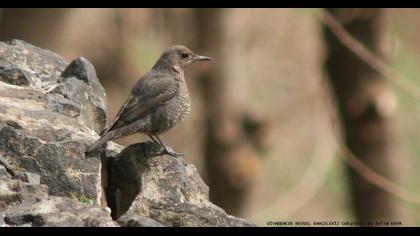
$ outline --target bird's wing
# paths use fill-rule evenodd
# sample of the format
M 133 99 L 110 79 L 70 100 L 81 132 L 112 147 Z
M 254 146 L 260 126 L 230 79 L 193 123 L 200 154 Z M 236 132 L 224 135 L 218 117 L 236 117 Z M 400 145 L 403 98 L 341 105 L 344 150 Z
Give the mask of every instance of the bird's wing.
M 175 96 L 178 91 L 179 86 L 179 82 L 167 75 L 157 74 L 152 75 L 148 74 L 137 82 L 133 88 L 129 97 L 118 113 L 112 124 L 102 133 L 104 134 L 112 130 L 122 127 L 142 118 L 151 111 L 163 105 L 168 101 Z

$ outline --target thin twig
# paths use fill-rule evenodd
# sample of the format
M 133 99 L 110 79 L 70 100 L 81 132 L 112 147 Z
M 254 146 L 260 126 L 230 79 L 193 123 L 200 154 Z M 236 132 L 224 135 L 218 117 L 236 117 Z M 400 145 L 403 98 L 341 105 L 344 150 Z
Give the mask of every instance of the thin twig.
M 396 84 L 404 91 L 420 101 L 420 92 L 417 87 L 414 86 L 406 80 L 402 79 L 401 75 L 379 57 L 366 48 L 363 44 L 346 31 L 336 18 L 330 14 L 327 10 L 321 8 L 322 15 L 320 19 L 348 49 L 379 73 L 382 76 L 390 80 Z M 351 168 L 357 172 L 372 184 L 393 195 L 405 201 L 418 205 L 420 205 L 420 193 L 409 191 L 374 171 L 359 159 L 343 142 L 341 138 L 336 138 L 339 151 Z M 331 115 L 330 116 L 333 129 L 338 129 Z M 333 133 L 337 136 L 337 131 Z M 330 113 L 333 110 L 329 109 Z
M 334 111 L 332 101 L 325 96 L 321 95 L 326 104 L 328 115 L 333 132 L 336 137 L 335 139 L 338 150 L 342 157 L 350 167 L 367 181 L 372 184 L 378 187 L 384 191 L 404 201 L 420 206 L 420 194 L 416 192 L 410 191 L 405 189 L 396 183 L 379 174 L 364 163 L 347 147 L 339 136 L 340 130 L 336 122 L 335 116 L 332 111 Z
M 362 176 L 369 182 L 374 185 L 375 185 L 388 193 L 397 197 L 400 199 L 420 206 L 420 194 L 416 192 L 410 191 L 405 189 L 399 185 L 393 182 L 381 175 L 369 168 L 366 164 L 360 161 L 342 142 L 338 144 L 341 154 L 347 158 L 344 158 L 351 168 L 357 172 Z
M 361 42 L 354 38 L 351 34 L 347 32 L 334 16 L 332 16 L 326 9 L 321 9 L 321 14 L 318 16 L 322 23 L 324 23 L 339 40 L 339 41 L 357 56 L 376 71 L 382 76 L 387 79 L 391 81 L 401 88 L 404 92 L 410 95 L 420 101 L 420 90 L 414 85 L 407 80 L 403 78 L 400 73 L 386 63 L 383 59 L 376 55 L 365 47 Z

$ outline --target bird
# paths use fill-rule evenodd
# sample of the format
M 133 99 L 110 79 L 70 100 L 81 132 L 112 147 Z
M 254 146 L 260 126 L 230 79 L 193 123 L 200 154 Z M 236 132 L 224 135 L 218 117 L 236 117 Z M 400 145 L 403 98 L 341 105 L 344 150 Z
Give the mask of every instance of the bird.
M 87 153 L 91 153 L 109 141 L 137 133 L 147 134 L 151 140 L 162 148 L 164 154 L 177 157 L 183 155 L 176 152 L 169 146 L 160 139 L 159 135 L 169 130 L 184 120 L 191 110 L 191 101 L 184 73 L 187 66 L 193 62 L 200 61 L 208 61 L 212 60 L 210 57 L 198 55 L 184 45 L 174 45 L 163 52 L 150 71 L 140 78 L 134 85 L 129 96 L 109 126 L 102 131 L 99 139 L 88 148 Z

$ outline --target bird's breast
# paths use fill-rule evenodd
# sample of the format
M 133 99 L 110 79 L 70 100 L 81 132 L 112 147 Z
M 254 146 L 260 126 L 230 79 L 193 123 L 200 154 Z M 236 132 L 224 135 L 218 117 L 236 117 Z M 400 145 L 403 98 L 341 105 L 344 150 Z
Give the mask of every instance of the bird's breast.
M 157 133 L 161 133 L 166 131 L 175 126 L 185 119 L 188 114 L 190 113 L 191 109 L 191 101 L 188 90 L 185 84 L 181 84 L 179 92 L 169 101 L 163 106 L 156 110 L 152 116 L 152 123 L 153 131 L 151 132 Z

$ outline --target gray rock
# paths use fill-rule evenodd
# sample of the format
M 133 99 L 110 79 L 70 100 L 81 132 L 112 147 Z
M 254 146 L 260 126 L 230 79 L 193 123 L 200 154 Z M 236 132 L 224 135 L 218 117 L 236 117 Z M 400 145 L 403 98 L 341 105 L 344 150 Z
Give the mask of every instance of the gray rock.
M 19 205 L 25 202 L 29 207 L 41 199 L 49 197 L 47 193 L 48 189 L 46 185 L 35 185 L 27 183 L 17 179 L 7 179 L 9 180 L 4 180 L 0 182 L 0 213 L 4 213 L 9 210 L 14 208 Z
M 63 58 L 52 52 L 38 47 L 36 47 L 21 40 L 16 39 L 6 42 L 0 42 L 0 65 L 6 65 L 4 63 L 13 64 L 13 67 L 26 72 L 30 81 L 29 86 L 48 89 L 51 85 L 51 83 L 55 83 L 64 69 L 67 67 L 67 63 Z
M 11 178 L 11 175 L 10 175 L 5 167 L 6 166 L 4 166 L 0 164 L 0 180 L 2 180 L 6 179 Z
M 21 226 L 27 224 L 31 226 L 58 227 L 116 227 L 119 225 L 111 220 L 113 219 L 108 214 L 106 210 L 95 206 L 87 206 L 77 202 L 78 201 L 63 197 L 50 197 L 30 205 L 24 203 L 4 213 L 4 221 L 7 225 L 14 226 Z
M 245 220 L 228 215 L 225 211 L 209 201 L 208 188 L 202 180 L 194 166 L 185 163 L 184 159 L 163 155 L 159 155 L 162 150 L 155 144 L 151 142 L 130 145 L 119 154 L 114 160 L 109 163 L 109 185 L 107 191 L 109 204 L 113 210 L 112 216 L 122 225 L 128 225 L 132 222 L 141 221 L 142 217 L 148 217 L 166 226 L 256 226 Z
M 46 185 L 33 184 L 25 183 L 20 180 L 14 179 L 0 183 L 0 206 L 4 206 L 0 208 L 0 226 L 32 226 L 55 227 L 59 226 L 72 227 L 115 227 L 119 225 L 113 221 L 106 209 L 96 206 L 89 206 L 68 197 L 62 197 L 48 196 L 48 190 Z
M 71 62 L 66 68 L 64 72 L 60 75 L 64 78 L 67 78 L 74 77 L 80 80 L 81 80 L 90 86 L 95 91 L 94 94 L 96 94 L 101 95 L 98 97 L 105 98 L 106 94 L 104 89 L 97 78 L 95 69 L 94 68 L 92 64 L 86 59 L 82 57 L 80 57 Z M 106 101 L 105 100 L 101 100 L 102 105 L 106 105 Z
M 164 227 L 162 224 L 155 220 L 151 219 L 151 218 L 140 215 L 137 215 L 128 213 L 126 214 L 125 214 L 117 220 L 118 224 L 123 227 Z
M 39 174 L 41 183 L 49 185 L 49 193 L 58 196 L 66 196 L 78 198 L 88 198 L 99 204 L 102 196 L 101 177 L 101 161 L 97 158 L 85 159 L 84 148 L 96 139 L 96 133 L 101 131 L 106 121 L 106 98 L 105 93 L 96 76 L 94 68 L 86 59 L 77 59 L 70 65 L 61 57 L 49 51 L 34 46 L 20 40 L 14 40 L 7 42 L 0 42 L 0 95 L 0 163 L 18 175 L 25 172 Z M 26 179 L 30 181 L 38 181 L 34 179 Z
M 40 184 L 40 179 L 41 181 L 40 175 L 28 172 L 21 172 L 14 176 L 14 178 L 19 179 L 30 184 L 31 184 L 35 185 Z
M 131 145 L 122 151 L 122 147 L 110 141 L 105 150 L 85 156 L 86 147 L 93 143 L 106 124 L 106 94 L 99 82 L 92 64 L 84 58 L 78 58 L 69 64 L 61 57 L 49 51 L 34 46 L 20 40 L 13 40 L 8 42 L 0 42 L 0 226 L 133 226 L 144 227 L 175 226 L 255 226 L 250 222 L 226 214 L 224 210 L 211 203 L 208 198 L 208 188 L 201 179 L 194 167 L 185 163 L 183 159 L 161 155 L 162 151 L 160 147 L 150 142 Z
M 38 173 L 41 177 L 41 182 L 49 186 L 50 194 L 59 196 L 84 197 L 90 198 L 99 203 L 101 194 L 100 189 L 101 184 L 100 181 L 101 164 L 100 160 L 93 158 L 86 159 L 84 155 L 84 144 L 80 141 L 65 140 L 54 142 L 48 142 L 40 138 L 33 136 L 25 130 L 18 130 L 8 125 L 0 124 L 0 154 L 0 159 L 12 166 L 16 173 L 25 172 Z
M 72 101 L 73 108 L 76 104 L 80 104 L 81 108 L 77 109 L 81 117 L 83 124 L 99 133 L 103 130 L 106 124 L 106 94 L 104 89 L 97 78 L 96 72 L 92 64 L 86 59 L 81 57 L 72 61 L 66 68 L 61 75 L 62 78 L 59 85 L 52 90 L 51 93 L 57 93 Z
M 0 64 L 0 81 L 1 81 L 14 85 L 26 86 L 30 84 L 31 83 L 31 79 L 27 72 L 19 68 L 18 68 L 12 64 L 5 61 L 4 60 L 1 66 Z

